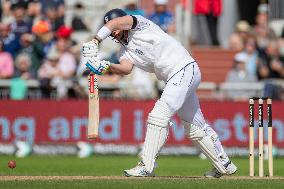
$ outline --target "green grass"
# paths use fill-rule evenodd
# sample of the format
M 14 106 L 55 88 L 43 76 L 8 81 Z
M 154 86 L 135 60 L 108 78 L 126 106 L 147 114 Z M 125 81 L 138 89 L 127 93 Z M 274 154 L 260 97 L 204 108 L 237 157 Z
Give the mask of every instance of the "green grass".
M 121 176 L 123 169 L 132 168 L 136 163 L 138 158 L 134 156 L 120 156 L 100 155 L 85 159 L 80 159 L 74 156 L 55 156 L 51 157 L 41 156 L 33 156 L 21 159 L 8 156 L 0 156 L 0 176 L 37 176 L 41 175 L 48 176 L 106 176 Z M 184 178 L 178 179 L 172 179 L 165 177 L 159 179 L 126 179 L 78 180 L 22 180 L 6 181 L 0 180 L 0 189 L 23 188 L 39 188 L 43 189 L 48 188 L 66 188 L 70 189 L 74 188 L 123 188 L 125 189 L 132 188 L 208 188 L 212 189 L 217 188 L 250 188 L 255 189 L 284 188 L 284 179 L 239 179 L 235 180 L 229 179 L 188 179 Z M 162 156 L 158 161 L 159 167 L 155 172 L 157 176 L 200 176 L 211 167 L 208 161 L 198 159 L 197 157 L 183 156 Z M 233 158 L 234 163 L 239 167 L 236 176 L 248 176 L 248 158 Z M 284 159 L 276 158 L 274 161 L 274 173 L 275 177 L 284 176 Z M 14 158 L 17 162 L 17 169 L 12 170 L 7 167 L 7 161 Z M 256 161 L 256 174 L 258 161 Z M 266 172 L 267 174 L 267 166 L 265 166 Z M 265 165 L 268 163 L 265 160 Z
M 8 189 L 15 188 L 28 189 L 32 188 L 45 189 L 49 188 L 64 189 L 81 189 L 86 188 L 99 189 L 103 188 L 114 189 L 129 189 L 127 188 L 136 189 L 148 188 L 150 189 L 161 188 L 165 189 L 172 188 L 178 189 L 182 188 L 203 189 L 207 188 L 212 189 L 218 189 L 222 188 L 227 189 L 240 189 L 245 188 L 249 189 L 254 188 L 263 189 L 271 189 L 276 188 L 280 189 L 284 187 L 283 180 L 272 180 L 268 181 L 262 180 L 258 181 L 254 180 L 205 180 L 187 180 L 183 180 L 179 181 L 175 180 L 154 180 L 144 179 L 139 182 L 136 180 L 126 180 L 128 181 L 121 180 L 105 181 L 101 180 L 73 181 L 17 181 L 12 182 L 10 181 L 1 182 L 0 187 L 2 189 Z

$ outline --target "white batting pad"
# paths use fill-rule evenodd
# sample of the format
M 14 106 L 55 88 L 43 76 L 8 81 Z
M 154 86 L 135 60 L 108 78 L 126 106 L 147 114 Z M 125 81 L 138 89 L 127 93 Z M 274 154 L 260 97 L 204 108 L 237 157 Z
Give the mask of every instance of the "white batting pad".
M 152 172 L 154 168 L 155 161 L 158 156 L 158 155 L 166 141 L 168 134 L 168 126 L 171 115 L 168 107 L 166 103 L 162 101 L 158 100 L 155 105 L 148 117 L 148 122 L 145 141 L 143 146 L 142 153 L 142 160 L 145 165 L 146 169 L 148 173 L 152 173 Z
M 154 125 L 148 124 L 147 129 L 146 136 L 142 151 L 142 160 L 146 167 L 146 169 L 148 173 L 152 173 L 152 172 L 154 168 L 155 161 L 158 156 L 159 153 L 166 141 L 168 134 L 168 128 L 166 127 L 158 127 Z
M 215 150 L 219 159 L 222 163 L 222 165 L 226 165 L 224 164 L 228 163 L 229 159 L 228 155 L 226 154 L 224 150 L 217 134 L 208 124 L 205 124 L 205 129 L 206 127 L 205 131 L 207 135 L 207 136 L 211 138 L 214 144 Z
M 187 135 L 192 141 L 195 146 L 198 147 L 207 158 L 210 159 L 213 165 L 220 173 L 225 174 L 226 174 L 226 169 L 224 166 L 229 160 L 228 156 L 227 155 L 224 151 L 222 146 L 216 133 L 209 125 L 205 124 L 204 128 L 201 128 L 193 124 L 190 124 L 186 122 L 184 122 L 185 126 L 185 131 Z

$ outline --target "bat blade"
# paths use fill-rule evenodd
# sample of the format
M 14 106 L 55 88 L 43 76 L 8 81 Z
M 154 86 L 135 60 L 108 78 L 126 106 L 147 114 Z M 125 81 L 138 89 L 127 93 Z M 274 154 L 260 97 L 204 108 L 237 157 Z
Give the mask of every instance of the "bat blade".
M 92 73 L 90 73 L 89 76 L 89 91 L 88 110 L 88 130 L 87 134 L 88 139 L 95 139 L 98 137 L 99 123 L 99 102 L 98 85 L 98 81 L 96 75 Z

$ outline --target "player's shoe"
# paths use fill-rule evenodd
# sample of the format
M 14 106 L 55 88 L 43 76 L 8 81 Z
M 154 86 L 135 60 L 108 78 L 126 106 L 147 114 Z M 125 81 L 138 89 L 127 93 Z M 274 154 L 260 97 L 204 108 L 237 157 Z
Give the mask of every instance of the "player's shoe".
M 204 175 L 206 178 L 219 178 L 224 175 L 230 175 L 234 174 L 237 170 L 237 167 L 230 161 L 225 165 L 226 169 L 226 174 L 223 174 L 219 172 L 216 168 L 214 168 L 211 170 L 206 172 Z
M 145 164 L 141 161 L 139 162 L 138 162 L 137 166 L 136 166 L 133 168 L 128 170 L 124 170 L 124 176 L 129 177 L 153 177 L 154 175 L 154 173 L 148 173 L 146 170 Z

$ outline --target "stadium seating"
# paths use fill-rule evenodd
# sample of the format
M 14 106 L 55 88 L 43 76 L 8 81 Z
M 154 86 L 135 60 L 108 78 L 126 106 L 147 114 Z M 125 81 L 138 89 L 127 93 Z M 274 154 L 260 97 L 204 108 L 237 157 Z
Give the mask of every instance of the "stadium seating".
M 236 52 L 231 50 L 216 48 L 211 48 L 213 47 L 207 48 L 195 47 L 191 49 L 191 51 L 192 55 L 198 63 L 200 67 L 202 74 L 202 82 L 213 82 L 217 84 L 224 82 L 229 71 L 232 67 L 233 63 L 233 58 Z

